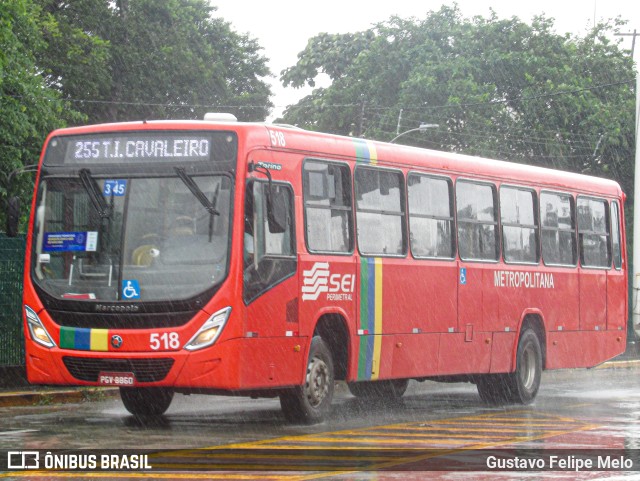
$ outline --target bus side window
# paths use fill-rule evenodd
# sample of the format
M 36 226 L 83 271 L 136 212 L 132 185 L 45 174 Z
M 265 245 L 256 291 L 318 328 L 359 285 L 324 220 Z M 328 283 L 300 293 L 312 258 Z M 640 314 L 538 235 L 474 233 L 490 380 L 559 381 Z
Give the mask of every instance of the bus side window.
M 499 246 L 497 222 L 497 206 L 495 186 L 490 184 L 463 180 L 459 180 L 456 184 L 457 215 L 458 225 L 458 246 L 461 259 L 466 260 L 489 261 L 496 261 L 499 257 Z
M 609 242 L 610 229 L 609 226 L 609 214 L 606 200 L 590 198 L 578 197 L 577 207 L 580 255 L 582 265 L 588 267 L 597 267 L 606 268 L 611 266 L 611 256 Z
M 575 212 L 573 198 L 568 194 L 549 192 L 542 191 L 540 195 L 540 219 L 542 231 L 541 236 L 542 240 L 541 244 L 543 261 L 547 265 L 554 265 L 575 266 L 577 262 L 577 252 L 575 234 Z
M 447 178 L 430 176 L 416 173 L 410 173 L 407 180 L 408 190 L 409 222 L 410 228 L 410 245 L 414 258 L 433 258 L 452 259 L 455 254 L 455 245 L 453 205 L 453 190 L 451 181 Z
M 614 268 L 618 270 L 622 269 L 622 259 L 621 238 L 620 231 L 621 227 L 619 207 L 618 203 L 614 201 L 611 204 L 611 230 L 612 240 L 613 260 Z
M 351 179 L 349 167 L 345 164 L 307 160 L 303 167 L 303 188 L 304 196 L 306 235 L 307 245 L 310 252 L 324 252 L 347 253 L 353 251 L 352 220 Z
M 538 263 L 538 224 L 535 191 L 527 189 L 507 186 L 502 186 L 500 190 L 501 220 L 504 258 L 506 262 L 519 263 Z
M 356 214 L 358 247 L 362 256 L 382 256 L 389 255 L 398 256 L 405 255 L 407 246 L 404 189 L 404 178 L 401 171 L 359 166 L 355 169 Z

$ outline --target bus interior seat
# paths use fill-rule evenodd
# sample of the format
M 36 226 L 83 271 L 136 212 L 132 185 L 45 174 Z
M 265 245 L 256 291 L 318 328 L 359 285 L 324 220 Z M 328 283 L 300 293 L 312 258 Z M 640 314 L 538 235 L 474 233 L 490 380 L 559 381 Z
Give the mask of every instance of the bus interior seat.
M 154 257 L 151 252 L 155 249 L 155 246 L 150 244 L 142 245 L 133 250 L 132 257 L 132 264 L 137 266 L 148 267 L 152 264 Z

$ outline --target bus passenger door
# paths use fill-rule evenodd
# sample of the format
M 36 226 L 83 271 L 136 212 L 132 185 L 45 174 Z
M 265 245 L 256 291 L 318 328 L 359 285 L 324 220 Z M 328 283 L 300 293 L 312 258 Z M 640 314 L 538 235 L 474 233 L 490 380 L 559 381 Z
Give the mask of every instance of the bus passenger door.
M 240 366 L 242 386 L 249 388 L 258 388 L 296 384 L 303 365 L 302 356 L 295 347 L 298 343 L 298 317 L 297 268 L 294 213 L 294 194 L 289 184 L 274 181 L 270 183 L 257 178 L 249 180 L 246 191 L 245 208 L 243 295 L 246 306 L 245 341 L 246 351 L 244 358 L 252 360 Z
M 602 270 L 582 268 L 580 274 L 580 330 L 592 331 L 593 330 L 605 330 L 607 317 L 607 272 Z
M 481 373 L 488 372 L 491 358 L 491 344 L 486 341 L 491 339 L 484 322 L 495 318 L 498 306 L 496 291 L 493 285 L 493 278 L 496 267 L 492 264 L 468 263 L 461 261 L 458 265 L 458 316 L 457 325 L 442 337 L 440 352 L 440 370 L 442 374 L 473 373 Z
M 626 332 L 627 306 L 627 278 L 623 259 L 622 224 L 621 220 L 622 218 L 618 202 L 611 202 L 611 238 L 613 269 L 609 270 L 607 276 L 607 329 L 620 331 L 623 336 Z
M 579 196 L 577 202 L 579 242 L 580 262 L 580 330 L 605 330 L 607 318 L 607 271 L 611 266 L 611 260 L 609 238 L 610 229 L 609 214 L 606 201 L 602 199 L 590 198 Z

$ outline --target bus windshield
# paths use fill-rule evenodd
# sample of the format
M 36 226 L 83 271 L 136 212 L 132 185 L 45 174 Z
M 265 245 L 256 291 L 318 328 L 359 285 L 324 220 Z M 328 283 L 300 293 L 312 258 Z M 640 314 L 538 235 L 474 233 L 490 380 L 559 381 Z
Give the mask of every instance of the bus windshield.
M 39 186 L 33 246 L 33 276 L 38 286 L 57 299 L 136 302 L 186 299 L 197 295 L 219 283 L 225 278 L 228 269 L 232 181 L 228 175 L 188 175 L 181 171 L 171 176 L 153 177 L 96 177 L 85 168 L 78 177 L 44 177 Z

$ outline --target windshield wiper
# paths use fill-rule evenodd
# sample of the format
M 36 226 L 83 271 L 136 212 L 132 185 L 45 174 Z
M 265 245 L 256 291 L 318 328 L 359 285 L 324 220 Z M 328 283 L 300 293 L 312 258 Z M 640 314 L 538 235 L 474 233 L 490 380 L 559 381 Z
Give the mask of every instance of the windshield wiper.
M 209 201 L 209 200 L 193 179 L 188 175 L 183 167 L 174 167 L 174 169 L 184 184 L 188 187 L 191 192 L 198 200 L 205 209 L 212 215 L 220 215 L 220 212 L 216 210 L 215 204 L 217 200 L 217 194 L 214 198 L 213 202 Z
M 79 175 L 84 188 L 86 191 L 98 214 L 102 218 L 109 218 L 111 214 L 111 210 L 97 184 L 91 175 L 90 170 L 85 168 L 80 170 Z

